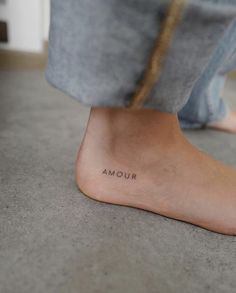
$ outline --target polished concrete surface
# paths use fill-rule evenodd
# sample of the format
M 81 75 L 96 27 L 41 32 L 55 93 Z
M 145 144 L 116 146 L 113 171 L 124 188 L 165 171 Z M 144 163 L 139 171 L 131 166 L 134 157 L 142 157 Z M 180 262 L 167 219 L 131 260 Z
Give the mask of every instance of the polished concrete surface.
M 47 85 L 41 72 L 0 72 L 0 79 L 0 293 L 167 293 L 236 292 L 236 237 L 225 236 L 147 212 L 135 209 L 98 203 L 86 197 L 77 190 L 74 180 L 74 163 L 88 114 L 88 109 Z M 236 167 L 236 136 L 208 130 L 187 132 L 188 138 L 202 149 L 216 157 Z M 226 98 L 236 105 L 236 81 L 228 81 L 225 93 Z

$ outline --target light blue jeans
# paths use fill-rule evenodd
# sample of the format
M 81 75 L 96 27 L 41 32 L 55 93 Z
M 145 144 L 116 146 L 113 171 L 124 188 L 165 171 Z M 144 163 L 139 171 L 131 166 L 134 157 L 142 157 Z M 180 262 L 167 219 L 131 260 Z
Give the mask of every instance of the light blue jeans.
M 229 72 L 236 69 L 236 21 L 234 21 L 224 35 L 219 45 L 215 50 L 210 60 L 198 81 L 196 83 L 191 93 L 190 98 L 185 106 L 179 113 L 179 118 L 182 128 L 190 129 L 191 128 L 201 128 L 211 122 L 222 120 L 226 115 L 229 110 L 227 105 L 222 97 L 222 93 L 225 83 L 227 75 Z
M 141 108 L 149 108 L 171 113 L 179 113 L 182 124 L 189 127 L 199 127 L 212 120 L 219 119 L 224 116 L 227 108 L 220 97 L 219 93 L 223 86 L 225 77 L 224 64 L 233 55 L 236 41 L 235 29 L 236 11 L 236 0 L 65 0 L 51 0 L 51 19 L 49 43 L 49 60 L 46 72 L 46 78 L 54 86 L 68 94 L 84 104 L 95 107 L 126 107 L 130 108 L 137 104 Z

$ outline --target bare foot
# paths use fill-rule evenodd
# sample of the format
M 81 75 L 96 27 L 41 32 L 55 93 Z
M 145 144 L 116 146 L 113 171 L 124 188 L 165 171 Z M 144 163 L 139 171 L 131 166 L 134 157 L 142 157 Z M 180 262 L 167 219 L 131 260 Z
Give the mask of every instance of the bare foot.
M 231 133 L 236 134 L 236 112 L 234 111 L 230 111 L 223 120 L 217 121 L 212 122 L 207 125 L 208 128 L 211 128 L 217 130 Z
M 196 149 L 184 138 L 178 124 L 178 120 L 175 115 L 149 110 L 131 111 L 123 109 L 105 109 L 98 108 L 92 109 L 85 136 L 79 152 L 76 168 L 76 178 L 79 188 L 88 196 L 99 201 L 144 209 L 162 215 L 194 224 L 216 232 L 232 235 L 236 235 L 236 171 L 220 162 L 209 157 Z

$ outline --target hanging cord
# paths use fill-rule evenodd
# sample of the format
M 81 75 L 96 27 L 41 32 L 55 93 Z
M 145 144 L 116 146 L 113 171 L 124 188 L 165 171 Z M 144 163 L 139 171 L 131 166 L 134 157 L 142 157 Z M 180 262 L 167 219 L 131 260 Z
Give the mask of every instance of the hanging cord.
M 161 31 L 156 41 L 148 63 L 148 65 L 145 71 L 144 76 L 142 80 L 138 86 L 136 91 L 129 106 L 127 106 L 131 109 L 137 109 L 141 108 L 145 100 L 158 80 L 159 79 L 162 67 L 168 53 L 168 49 L 169 49 L 172 37 L 177 26 L 181 19 L 182 13 L 185 6 L 186 0 L 172 0 L 169 6 L 165 19 L 161 28 Z

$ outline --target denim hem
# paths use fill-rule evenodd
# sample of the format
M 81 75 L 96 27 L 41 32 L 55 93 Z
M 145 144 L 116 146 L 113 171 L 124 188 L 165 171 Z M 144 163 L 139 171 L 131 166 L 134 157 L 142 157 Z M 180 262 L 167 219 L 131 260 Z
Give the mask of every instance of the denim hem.
M 220 110 L 218 114 L 214 114 L 213 116 L 209 116 L 209 118 L 206 124 L 214 122 L 217 122 L 223 120 L 227 115 L 230 111 L 230 110 L 229 106 L 224 103 Z
M 98 107 L 119 108 L 123 108 L 130 109 L 130 111 L 133 111 L 133 109 L 129 108 L 129 100 L 125 99 L 105 99 L 107 100 L 95 99 L 89 100 L 86 95 L 86 92 L 85 94 L 81 92 L 79 93 L 72 91 L 68 83 L 62 83 L 57 77 L 56 73 L 52 72 L 51 70 L 47 68 L 44 75 L 47 82 L 53 86 L 55 88 L 60 91 L 69 96 L 78 102 L 79 102 L 85 106 L 90 107 Z M 173 107 L 174 106 L 168 107 L 164 105 L 147 105 L 143 104 L 142 109 L 156 110 L 157 111 L 164 113 L 176 114 L 180 110 L 179 106 Z
M 225 103 L 224 106 L 219 113 L 211 117 L 209 116 L 207 121 L 203 122 L 199 121 L 191 121 L 186 119 L 180 118 L 179 119 L 180 125 L 182 129 L 200 129 L 208 126 L 209 123 L 220 121 L 224 119 L 226 117 L 230 110 L 228 106 Z

